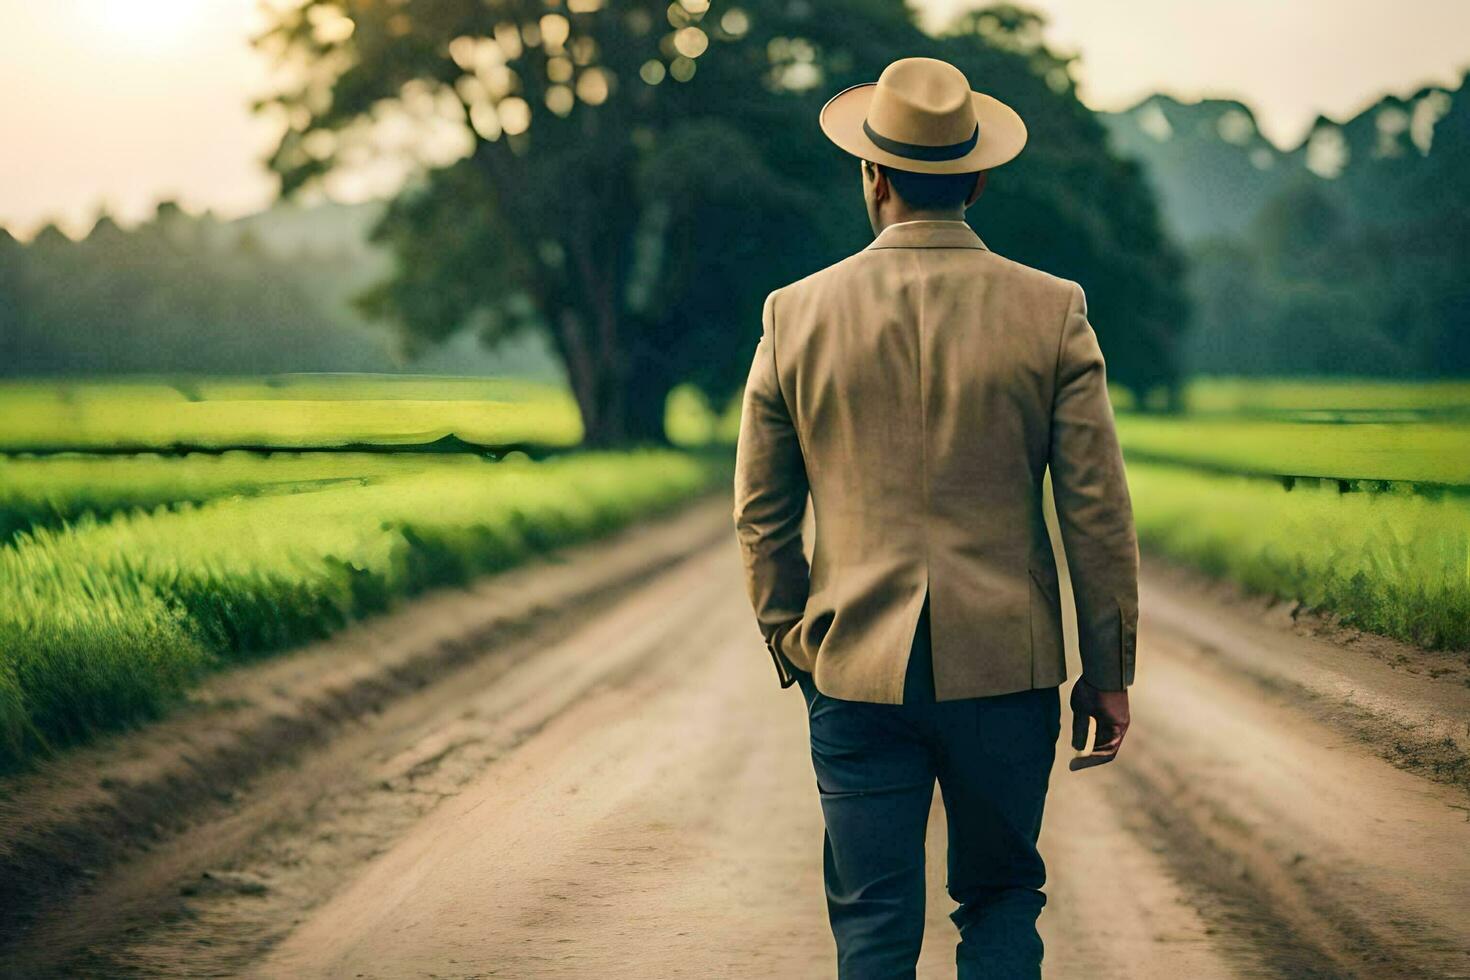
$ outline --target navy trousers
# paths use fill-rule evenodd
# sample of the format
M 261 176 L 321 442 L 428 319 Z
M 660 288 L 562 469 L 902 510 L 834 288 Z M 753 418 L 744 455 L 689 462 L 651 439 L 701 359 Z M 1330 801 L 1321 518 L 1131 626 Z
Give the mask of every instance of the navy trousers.
M 1060 699 L 1057 687 L 946 702 L 935 701 L 926 604 L 912 652 L 901 706 L 836 700 L 817 691 L 810 673 L 794 672 L 808 704 L 811 751 L 825 823 L 824 872 L 829 918 L 838 949 L 839 980 L 895 980 L 914 977 L 925 921 L 925 835 L 936 779 L 942 793 L 948 825 L 947 890 L 958 906 L 950 915 L 960 934 L 956 958 L 958 978 L 1039 978 L 1043 949 L 1035 924 L 1044 903 L 1045 868 L 1036 846 L 1060 722 Z

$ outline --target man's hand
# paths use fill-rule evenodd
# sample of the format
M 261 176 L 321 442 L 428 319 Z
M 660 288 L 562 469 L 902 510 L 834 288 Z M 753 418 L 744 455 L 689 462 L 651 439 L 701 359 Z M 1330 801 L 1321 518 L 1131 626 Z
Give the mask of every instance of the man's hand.
M 1076 771 L 1108 763 L 1116 757 L 1130 723 L 1128 691 L 1101 691 L 1079 677 L 1071 692 L 1070 703 L 1073 714 L 1072 747 L 1079 753 L 1087 747 L 1089 719 L 1095 719 L 1097 727 L 1093 748 L 1089 754 L 1073 758 L 1069 764 L 1069 770 Z

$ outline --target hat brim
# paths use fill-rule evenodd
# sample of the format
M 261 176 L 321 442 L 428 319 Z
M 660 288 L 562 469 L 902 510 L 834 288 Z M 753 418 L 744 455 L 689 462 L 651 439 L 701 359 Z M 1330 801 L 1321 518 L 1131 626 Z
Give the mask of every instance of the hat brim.
M 980 134 L 974 148 L 960 158 L 938 161 L 915 159 L 880 149 L 865 133 L 863 124 L 877 83 L 863 83 L 844 90 L 831 98 L 821 110 L 819 124 L 824 134 L 841 149 L 859 158 L 896 169 L 920 173 L 941 174 L 969 173 L 997 167 L 1011 160 L 1020 153 L 1027 140 L 1027 130 L 1020 116 L 1002 101 L 978 92 L 971 93 Z

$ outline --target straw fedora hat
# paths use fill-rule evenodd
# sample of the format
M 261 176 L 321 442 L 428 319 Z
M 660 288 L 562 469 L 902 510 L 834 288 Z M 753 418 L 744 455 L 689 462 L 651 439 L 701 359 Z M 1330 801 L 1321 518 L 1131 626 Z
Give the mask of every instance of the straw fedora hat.
M 865 83 L 847 88 L 829 100 L 820 112 L 820 128 L 833 143 L 850 154 L 894 169 L 931 174 L 957 174 L 991 169 L 1016 157 L 1027 140 L 1027 129 L 1016 111 L 993 97 L 973 91 L 961 70 L 941 60 L 917 57 L 898 60 L 887 66 L 876 83 Z

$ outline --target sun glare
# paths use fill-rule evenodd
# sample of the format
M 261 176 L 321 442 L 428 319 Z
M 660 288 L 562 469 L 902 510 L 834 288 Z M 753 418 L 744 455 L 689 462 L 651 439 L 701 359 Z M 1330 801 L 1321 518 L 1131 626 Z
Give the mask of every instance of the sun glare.
M 150 51 L 155 51 L 178 44 L 197 26 L 203 8 L 209 5 L 196 0 L 88 0 L 79 5 L 78 13 L 90 28 L 103 35 L 114 45 Z

